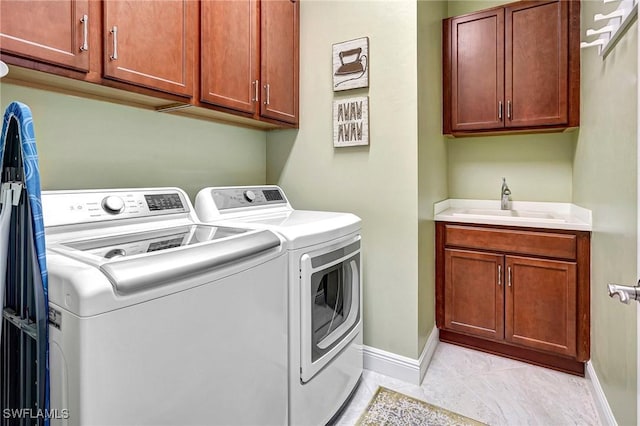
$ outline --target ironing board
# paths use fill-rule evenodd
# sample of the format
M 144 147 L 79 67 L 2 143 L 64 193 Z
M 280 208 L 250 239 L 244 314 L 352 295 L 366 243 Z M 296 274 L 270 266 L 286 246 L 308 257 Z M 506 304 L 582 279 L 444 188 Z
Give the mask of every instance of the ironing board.
M 9 419 L 0 416 L 0 425 L 49 425 L 49 397 L 48 318 L 47 274 L 38 159 L 33 128 L 32 114 L 28 106 L 14 101 L 6 108 L 0 140 L 1 182 L 0 200 L 2 204 L 0 212 L 0 307 L 2 311 L 2 326 L 0 330 L 0 413 L 4 413 L 7 409 L 14 410 Z

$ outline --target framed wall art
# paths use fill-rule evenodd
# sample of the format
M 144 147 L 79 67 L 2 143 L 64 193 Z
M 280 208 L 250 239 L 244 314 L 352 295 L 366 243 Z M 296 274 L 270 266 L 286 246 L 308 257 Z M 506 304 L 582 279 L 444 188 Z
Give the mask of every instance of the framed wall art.
M 364 37 L 335 44 L 333 44 L 333 91 L 340 91 L 358 88 L 365 88 L 369 86 L 369 41 L 368 37 Z
M 334 147 L 341 147 L 369 145 L 369 97 L 358 97 L 338 99 L 333 101 L 333 141 Z

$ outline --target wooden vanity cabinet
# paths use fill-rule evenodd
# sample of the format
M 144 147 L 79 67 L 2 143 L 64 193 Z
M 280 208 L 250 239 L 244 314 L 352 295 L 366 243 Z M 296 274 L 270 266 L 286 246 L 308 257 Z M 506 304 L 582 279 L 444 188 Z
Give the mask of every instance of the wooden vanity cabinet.
M 502 271 L 504 260 L 502 255 L 464 250 L 452 249 L 445 249 L 444 300 L 444 328 L 494 340 L 502 340 L 504 336 L 504 294 L 502 286 Z
M 505 293 L 505 333 L 504 337 L 507 342 L 573 357 L 577 356 L 576 322 L 577 306 L 577 282 L 576 277 L 577 263 L 573 261 L 550 260 L 525 257 L 505 256 L 505 276 L 507 285 L 504 289 Z
M 201 102 L 235 110 L 253 115 L 259 119 L 274 120 L 294 125 L 298 122 L 299 7 L 297 1 L 285 0 L 240 0 L 232 2 L 201 2 Z
M 590 232 L 549 230 L 436 222 L 436 320 L 441 340 L 499 354 L 580 375 L 584 375 L 584 362 L 589 359 L 589 304 Z
M 521 1 L 500 7 L 443 20 L 443 133 L 458 136 L 491 132 L 541 131 L 579 126 L 580 1 Z

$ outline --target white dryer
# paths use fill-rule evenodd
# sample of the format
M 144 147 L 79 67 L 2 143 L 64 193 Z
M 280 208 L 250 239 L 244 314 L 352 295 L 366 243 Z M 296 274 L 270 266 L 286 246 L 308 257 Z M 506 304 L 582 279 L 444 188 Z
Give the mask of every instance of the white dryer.
M 281 237 L 271 232 L 199 224 L 185 192 L 176 188 L 42 192 L 49 272 L 51 407 L 64 414 L 53 425 L 199 425 L 264 424 L 281 425 L 287 423 L 287 289 L 285 284 L 287 260 Z
M 361 220 L 353 214 L 315 211 L 293 210 L 281 188 L 275 186 L 256 186 L 252 187 L 211 187 L 203 189 L 197 194 L 195 207 L 201 221 L 241 228 L 271 230 L 285 237 L 289 260 L 289 422 L 292 425 L 323 425 L 334 419 L 356 388 L 363 371 L 362 330 L 362 313 Z

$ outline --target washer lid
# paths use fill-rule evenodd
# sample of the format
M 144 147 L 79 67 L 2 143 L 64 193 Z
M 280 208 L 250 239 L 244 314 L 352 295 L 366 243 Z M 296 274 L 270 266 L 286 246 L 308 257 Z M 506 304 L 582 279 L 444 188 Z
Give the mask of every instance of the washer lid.
M 50 249 L 97 267 L 108 277 L 116 292 L 120 294 L 128 294 L 149 288 L 165 285 L 184 277 L 206 272 L 232 262 L 241 260 L 279 246 L 282 242 L 276 235 L 268 231 L 249 232 L 243 229 L 202 225 L 192 225 L 125 234 L 86 240 L 71 241 L 53 245 Z
M 326 242 L 359 231 L 361 227 L 361 221 L 359 217 L 350 213 L 317 211 L 296 210 L 271 214 L 255 215 L 248 215 L 220 222 L 230 226 L 267 229 L 281 234 L 288 242 L 288 249 L 296 249 Z

